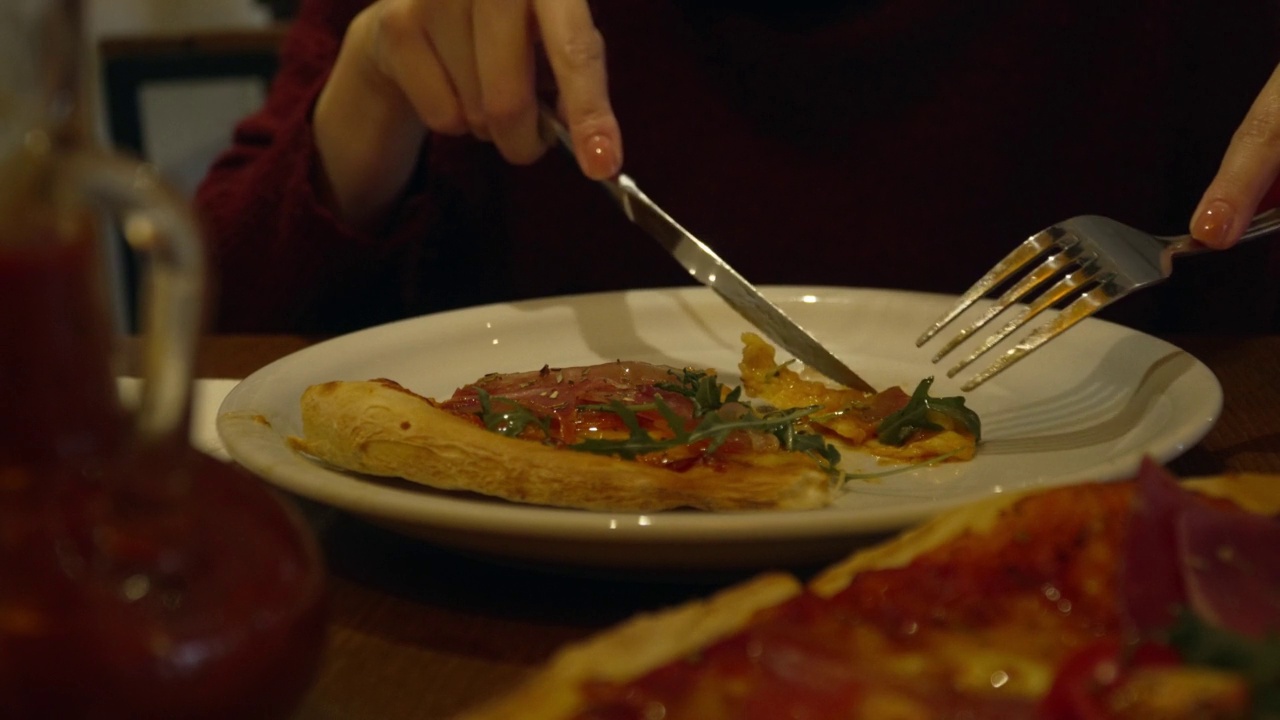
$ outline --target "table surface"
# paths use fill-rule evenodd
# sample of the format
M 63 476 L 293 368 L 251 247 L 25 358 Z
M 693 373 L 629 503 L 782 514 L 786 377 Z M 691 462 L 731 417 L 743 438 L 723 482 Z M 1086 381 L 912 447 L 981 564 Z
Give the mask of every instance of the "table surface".
M 584 637 L 641 611 L 656 609 L 711 592 L 736 578 L 667 581 L 635 581 L 573 576 L 464 556 L 378 528 L 343 512 L 298 500 L 324 547 L 329 565 L 332 597 L 329 641 L 315 683 L 296 715 L 296 720 L 391 720 L 447 717 L 517 683 L 559 646 Z M 1226 395 L 1222 417 L 1201 443 L 1170 464 L 1182 476 L 1235 471 L 1280 472 L 1280 336 L 1198 336 L 1166 337 L 1201 360 L 1219 377 Z M 315 342 L 316 338 L 293 336 L 210 336 L 201 340 L 196 367 L 197 377 L 243 377 L 269 362 Z M 802 576 L 813 568 L 790 568 Z

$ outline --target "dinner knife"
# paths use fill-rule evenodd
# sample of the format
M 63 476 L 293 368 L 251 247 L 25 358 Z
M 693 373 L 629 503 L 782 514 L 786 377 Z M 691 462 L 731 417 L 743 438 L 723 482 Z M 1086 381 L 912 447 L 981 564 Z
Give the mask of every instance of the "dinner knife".
M 837 383 L 868 393 L 874 393 L 875 389 L 822 345 L 816 339 L 765 297 L 708 246 L 686 230 L 644 194 L 632 179 L 623 173 L 600 182 L 619 204 L 629 219 L 653 237 L 697 280 L 711 289 L 756 328 L 795 357 Z M 567 129 L 545 105 L 541 110 L 542 122 L 554 135 L 560 145 L 572 155 L 572 141 Z

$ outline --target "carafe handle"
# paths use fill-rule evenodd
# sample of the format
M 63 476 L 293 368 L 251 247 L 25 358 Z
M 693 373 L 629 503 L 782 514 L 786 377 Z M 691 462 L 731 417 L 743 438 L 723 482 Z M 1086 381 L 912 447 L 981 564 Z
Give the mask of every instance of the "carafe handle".
M 196 344 L 201 328 L 205 272 L 205 258 L 199 228 L 184 199 L 161 180 L 149 165 L 122 156 L 92 151 L 81 151 L 64 158 L 73 187 L 120 219 L 124 238 L 132 250 L 144 261 L 139 308 L 143 340 L 141 364 L 142 382 L 135 418 L 137 438 L 143 443 L 164 442 L 186 431 Z

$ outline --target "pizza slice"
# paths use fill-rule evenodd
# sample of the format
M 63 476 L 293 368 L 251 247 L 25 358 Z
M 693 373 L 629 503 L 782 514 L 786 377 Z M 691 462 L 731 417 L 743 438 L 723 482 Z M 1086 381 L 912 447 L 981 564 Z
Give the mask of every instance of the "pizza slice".
M 443 490 L 469 491 L 517 502 L 608 511 L 810 509 L 828 505 L 842 487 L 841 453 L 876 439 L 878 425 L 890 424 L 901 446 L 920 448 L 904 457 L 942 461 L 971 458 L 978 439 L 977 416 L 969 410 L 959 421 L 934 407 L 942 401 L 918 390 L 913 397 L 896 388 L 873 395 L 827 385 L 773 363 L 773 348 L 754 335 L 744 335 L 743 372 L 748 392 L 758 394 L 758 403 L 719 382 L 716 372 L 627 361 L 485 376 L 441 400 L 421 396 L 391 380 L 336 381 L 308 387 L 301 399 L 303 433 L 289 442 L 298 451 L 339 468 L 372 475 L 402 478 Z
M 1189 483 L 1190 492 L 1152 462 L 1133 481 L 1090 484 L 997 497 L 941 516 L 884 545 L 858 553 L 805 583 L 783 573 L 767 574 L 708 598 L 633 620 L 560 652 L 516 690 L 463 716 L 464 720 L 519 717 L 534 720 L 606 720 L 758 718 L 862 719 L 925 718 L 1268 718 L 1280 709 L 1280 476 L 1225 476 Z

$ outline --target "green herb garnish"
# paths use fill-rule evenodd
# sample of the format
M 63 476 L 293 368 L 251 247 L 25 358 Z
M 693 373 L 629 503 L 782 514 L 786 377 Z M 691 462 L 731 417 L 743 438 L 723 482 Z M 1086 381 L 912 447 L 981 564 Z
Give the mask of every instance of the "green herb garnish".
M 712 453 L 724 443 L 735 430 L 773 433 L 785 450 L 810 454 L 828 471 L 833 473 L 840 460 L 840 453 L 819 434 L 797 430 L 796 422 L 818 410 L 820 406 L 814 406 L 762 413 L 744 404 L 742 414 L 730 419 L 718 413 L 726 404 L 740 402 L 741 387 L 726 391 L 713 374 L 687 369 L 678 374 L 672 371 L 673 382 L 655 384 L 656 388 L 687 397 L 693 404 L 693 428 L 658 395 L 651 403 L 627 405 L 615 400 L 603 405 L 584 405 L 579 409 L 611 412 L 617 415 L 629 432 L 625 439 L 588 438 L 565 446 L 569 449 L 633 459 L 637 456 L 707 441 L 706 454 Z M 529 426 L 536 427 L 548 438 L 552 435 L 548 421 L 529 408 L 512 399 L 492 395 L 477 387 L 481 421 L 487 429 L 511 437 L 521 436 Z M 672 437 L 655 439 L 642 425 L 639 412 L 656 411 L 671 429 Z
M 841 456 L 835 446 L 827 442 L 822 435 L 811 432 L 803 432 L 798 430 L 794 421 L 790 421 L 771 431 L 779 440 L 783 448 L 790 451 L 807 453 L 815 457 L 828 472 L 837 473 L 836 468 L 840 462 Z M 819 406 L 813 406 L 807 409 L 811 412 Z
M 738 430 L 755 430 L 774 434 L 785 449 L 800 452 L 816 452 L 820 459 L 834 466 L 839 460 L 838 451 L 822 442 L 821 436 L 795 431 L 794 422 L 812 413 L 819 406 L 812 406 L 759 414 L 749 408 L 739 417 L 727 420 L 714 411 L 698 416 L 696 426 L 691 429 L 686 428 L 683 418 L 677 415 L 659 396 L 651 403 L 628 406 L 616 401 L 606 405 L 584 407 L 611 411 L 617 415 L 629 430 L 629 437 L 625 439 L 607 439 L 589 438 L 567 447 L 574 450 L 599 454 L 616 455 L 629 460 L 643 454 L 661 451 L 710 440 L 706 453 L 712 452 L 727 440 L 731 432 Z M 641 426 L 637 412 L 656 410 L 667 422 L 673 434 L 671 438 L 655 438 Z
M 1238 673 L 1251 685 L 1252 718 L 1280 718 L 1280 637 L 1274 633 L 1261 639 L 1253 639 L 1209 625 L 1190 611 L 1183 611 L 1169 632 L 1169 641 L 1180 653 L 1187 664 L 1206 666 Z
M 550 436 L 550 428 L 547 421 L 526 407 L 515 401 L 501 396 L 494 398 L 484 389 L 476 387 L 477 396 L 481 409 L 480 418 L 488 430 L 510 437 L 516 437 L 522 434 L 529 425 L 533 425 L 540 429 L 545 436 Z M 500 404 L 503 409 L 495 409 L 495 403 Z
M 963 397 L 934 398 L 927 394 L 933 382 L 933 377 L 927 377 L 920 382 L 906 405 L 900 410 L 884 418 L 880 423 L 877 430 L 879 441 L 889 445 L 901 445 L 907 442 L 912 434 L 920 430 L 942 430 L 943 427 L 930 420 L 928 415 L 930 411 L 942 414 L 957 421 L 973 434 L 976 440 L 980 440 L 981 423 L 978 415 L 966 406 Z
M 680 394 L 690 399 L 695 405 L 694 416 L 698 417 L 718 409 L 727 403 L 739 402 L 742 388 L 736 387 L 726 394 L 722 392 L 723 385 L 717 381 L 715 376 L 707 372 L 685 369 L 678 378 L 679 383 L 656 383 L 656 388 Z

